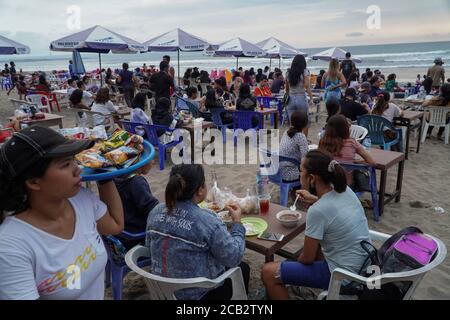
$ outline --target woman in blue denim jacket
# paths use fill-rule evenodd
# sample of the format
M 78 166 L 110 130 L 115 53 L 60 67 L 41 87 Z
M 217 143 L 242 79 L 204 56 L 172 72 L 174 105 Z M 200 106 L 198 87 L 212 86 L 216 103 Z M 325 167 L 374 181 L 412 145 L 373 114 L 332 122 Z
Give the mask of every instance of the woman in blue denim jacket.
M 203 167 L 199 165 L 182 165 L 173 166 L 170 174 L 170 178 L 165 191 L 166 204 L 160 204 L 151 211 L 147 221 L 147 236 L 146 243 L 150 250 L 152 262 L 152 273 L 166 277 L 175 278 L 186 278 L 205 277 L 211 279 L 218 277 L 229 268 L 240 266 L 242 271 L 246 288 L 248 288 L 249 268 L 247 264 L 241 262 L 245 248 L 245 229 L 240 222 L 241 216 L 241 211 L 238 205 L 232 204 L 226 208 L 230 213 L 233 222 L 230 232 L 222 221 L 214 212 L 201 208 L 197 205 L 206 198 L 207 192 Z M 180 290 L 175 294 L 178 299 L 230 299 L 232 295 L 231 282 L 228 278 L 221 286 L 211 290 L 200 288 L 186 289 Z

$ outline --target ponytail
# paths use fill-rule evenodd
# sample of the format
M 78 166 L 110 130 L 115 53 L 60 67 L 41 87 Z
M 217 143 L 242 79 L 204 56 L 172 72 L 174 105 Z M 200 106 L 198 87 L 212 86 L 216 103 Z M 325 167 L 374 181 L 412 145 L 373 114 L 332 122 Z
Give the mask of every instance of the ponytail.
M 331 163 L 335 162 L 333 166 L 332 164 L 332 177 L 331 181 L 334 187 L 334 190 L 339 193 L 345 192 L 345 191 L 347 187 L 347 180 L 346 173 L 343 167 L 338 163 L 334 160 L 333 159 Z
M 378 98 L 375 106 L 372 112 L 372 114 L 382 116 L 384 112 L 389 106 L 390 94 L 386 92 L 384 92 L 380 94 L 376 97 Z
M 324 183 L 332 184 L 336 192 L 341 193 L 345 192 L 347 187 L 347 183 L 346 174 L 345 170 L 339 164 L 335 159 L 334 161 L 331 154 L 324 150 L 319 149 L 308 152 L 306 156 L 306 161 L 304 165 L 307 172 L 309 174 L 317 175 L 322 179 Z
M 205 179 L 203 167 L 201 165 L 193 164 L 194 165 L 181 164 L 173 167 L 171 171 L 169 181 L 166 187 L 165 194 L 165 200 L 168 213 L 172 213 L 175 208 L 177 202 L 191 200 L 199 189 L 205 185 Z

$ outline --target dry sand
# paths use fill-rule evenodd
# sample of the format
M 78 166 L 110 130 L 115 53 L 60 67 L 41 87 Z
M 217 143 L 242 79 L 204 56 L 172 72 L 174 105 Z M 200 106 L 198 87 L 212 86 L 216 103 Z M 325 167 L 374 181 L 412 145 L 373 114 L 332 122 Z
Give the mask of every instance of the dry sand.
M 450 249 L 450 185 L 447 180 L 450 176 L 450 145 L 446 145 L 434 137 L 422 144 L 420 153 L 410 152 L 410 159 L 406 161 L 403 184 L 402 197 L 400 203 L 391 203 L 386 206 L 384 214 L 378 223 L 374 221 L 370 210 L 366 212 L 369 223 L 371 229 L 391 234 L 407 226 L 417 226 L 425 232 L 440 238 Z M 414 295 L 414 299 L 450 299 L 450 261 L 448 257 L 438 268 L 432 271 L 425 277 Z M 215 166 L 221 187 L 228 186 L 238 195 L 244 195 L 248 186 L 254 183 L 257 165 L 222 165 Z M 123 299 L 148 299 L 147 290 L 142 280 L 131 272 L 124 281 Z M 167 160 L 165 171 L 160 171 L 156 165 L 147 176 L 153 193 L 162 200 L 169 173 L 172 164 Z M 263 286 L 260 280 L 260 271 L 264 263 L 263 256 L 247 249 L 244 259 L 251 267 L 250 291 L 254 290 Z M 7 123 L 7 117 L 13 114 L 13 110 L 4 91 L 0 91 L 0 123 Z M 325 118 L 322 113 L 318 123 L 313 123 L 309 137 L 313 143 L 317 143 L 317 133 L 323 125 Z M 388 179 L 388 191 L 395 186 L 396 167 L 389 172 Z M 64 126 L 73 126 L 74 122 L 71 115 L 63 108 L 62 114 L 66 116 Z M 303 246 L 302 238 L 300 237 L 288 245 L 293 249 Z M 309 290 L 300 297 L 308 299 L 315 297 Z M 433 207 L 441 207 L 445 210 L 444 214 L 435 213 Z M 278 203 L 279 197 L 276 187 L 274 201 Z M 205 167 L 208 181 L 211 167 Z M 110 289 L 107 289 L 107 298 L 111 298 Z M 415 146 L 414 134 L 410 146 Z M 16 92 L 12 92 L 11 97 L 17 98 Z

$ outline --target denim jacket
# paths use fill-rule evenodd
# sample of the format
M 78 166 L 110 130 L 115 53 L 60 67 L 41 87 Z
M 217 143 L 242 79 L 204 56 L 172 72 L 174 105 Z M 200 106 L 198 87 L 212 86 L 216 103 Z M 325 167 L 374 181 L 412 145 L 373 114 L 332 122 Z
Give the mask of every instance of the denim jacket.
M 214 279 L 223 273 L 226 269 L 238 266 L 242 260 L 245 248 L 245 229 L 242 224 L 234 223 L 229 232 L 221 219 L 214 212 L 200 208 L 192 201 L 178 202 L 172 214 L 168 214 L 165 204 L 160 204 L 153 209 L 149 215 L 147 222 L 146 237 L 146 244 L 150 249 L 152 269 L 153 274 L 174 278 L 188 278 L 203 277 Z M 180 290 L 176 294 L 177 299 L 200 299 L 209 289 L 197 288 Z

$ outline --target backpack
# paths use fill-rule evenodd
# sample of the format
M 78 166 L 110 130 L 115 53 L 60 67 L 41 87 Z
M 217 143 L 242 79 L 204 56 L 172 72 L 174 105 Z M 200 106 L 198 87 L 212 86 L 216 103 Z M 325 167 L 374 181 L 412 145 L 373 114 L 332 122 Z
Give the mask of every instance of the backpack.
M 382 274 L 404 272 L 420 268 L 427 265 L 433 260 L 437 253 L 438 245 L 434 240 L 427 236 L 419 229 L 415 227 L 407 227 L 398 232 L 385 241 L 381 247 L 377 250 L 372 244 L 366 241 L 361 242 L 362 248 L 367 252 L 369 256 L 360 271 L 367 265 L 369 259 L 371 265 L 375 265 L 379 267 Z M 353 282 L 344 289 L 344 294 L 350 294 L 357 295 L 360 300 L 402 300 L 409 288 L 412 282 L 393 282 L 382 285 L 380 289 L 369 289 L 367 286 L 359 284 L 355 286 Z M 364 276 L 369 277 L 371 274 L 363 272 Z

